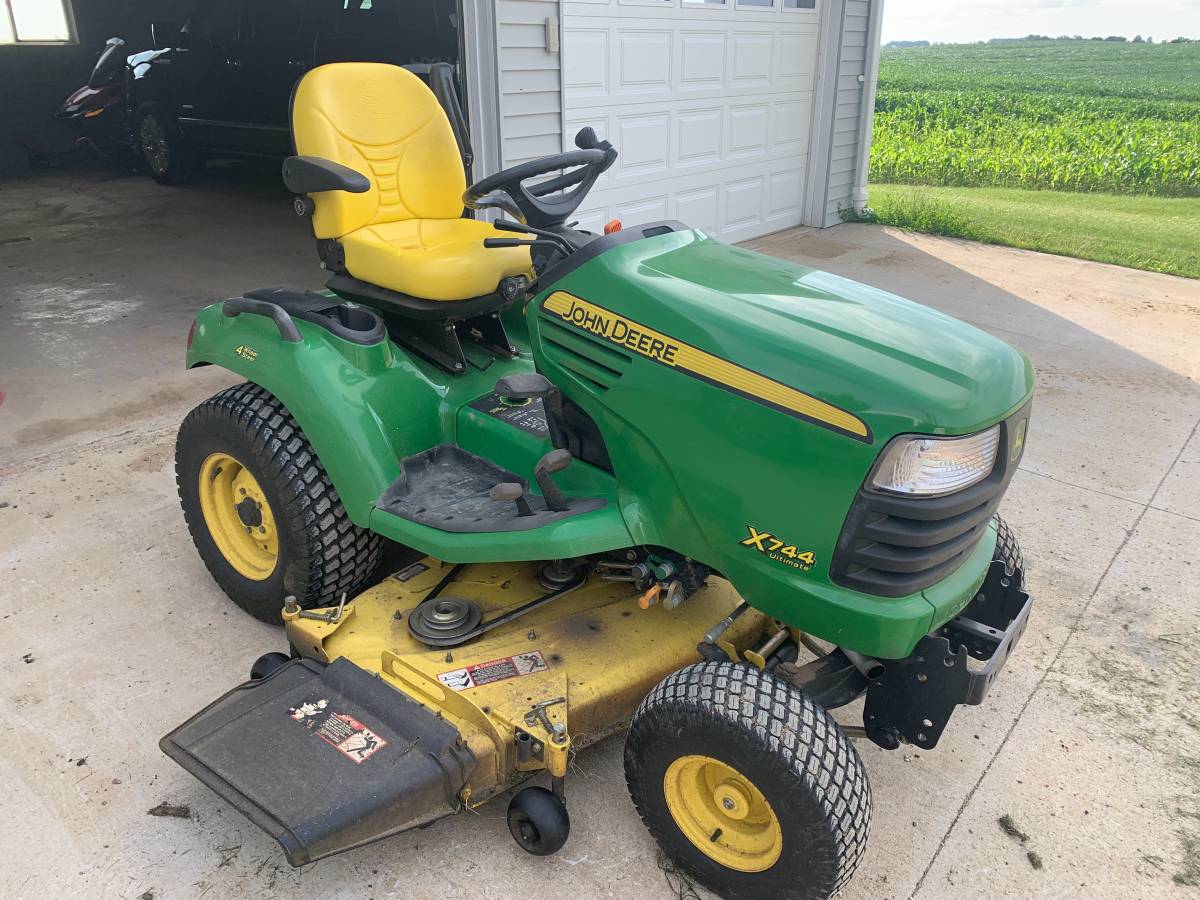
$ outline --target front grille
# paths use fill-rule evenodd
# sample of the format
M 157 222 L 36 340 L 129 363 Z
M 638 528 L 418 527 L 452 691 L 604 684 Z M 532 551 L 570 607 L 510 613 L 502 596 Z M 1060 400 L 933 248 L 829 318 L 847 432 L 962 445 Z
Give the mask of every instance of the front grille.
M 877 596 L 900 597 L 923 590 L 953 573 L 976 546 L 999 504 L 1017 466 L 1023 446 L 1014 454 L 1013 443 L 1020 423 L 1028 419 L 1030 408 L 1029 404 L 1002 423 L 994 470 L 982 481 L 963 490 L 942 497 L 910 497 L 883 493 L 864 486 L 859 489 L 845 522 L 831 563 L 830 578 L 837 584 Z
M 580 377 L 582 381 L 596 393 L 602 393 L 617 383 L 631 361 L 629 356 L 592 338 L 556 322 L 544 315 L 539 324 L 547 357 L 558 365 Z

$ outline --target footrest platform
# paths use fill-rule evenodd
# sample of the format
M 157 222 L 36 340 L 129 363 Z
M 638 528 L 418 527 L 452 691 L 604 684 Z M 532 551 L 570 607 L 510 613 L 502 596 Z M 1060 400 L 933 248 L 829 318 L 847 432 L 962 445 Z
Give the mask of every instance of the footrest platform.
M 561 511 L 547 510 L 544 498 L 537 495 L 525 494 L 534 515 L 519 516 L 512 502 L 490 500 L 488 493 L 495 484 L 507 482 L 519 483 L 528 491 L 528 480 L 462 448 L 447 443 L 401 460 L 401 474 L 380 498 L 377 507 L 396 516 L 448 532 L 476 533 L 528 530 L 598 509 L 606 505 L 603 498 L 567 497 L 568 509 Z

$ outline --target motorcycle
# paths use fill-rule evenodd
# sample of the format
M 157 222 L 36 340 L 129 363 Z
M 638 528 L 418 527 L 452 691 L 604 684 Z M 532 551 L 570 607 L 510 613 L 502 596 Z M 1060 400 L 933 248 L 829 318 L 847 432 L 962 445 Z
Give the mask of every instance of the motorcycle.
M 120 166 L 136 165 L 139 159 L 131 125 L 129 105 L 129 85 L 130 63 L 125 51 L 125 41 L 117 36 L 107 41 L 86 83 L 68 96 L 48 124 L 36 144 L 25 144 L 33 167 L 49 167 L 91 152 Z

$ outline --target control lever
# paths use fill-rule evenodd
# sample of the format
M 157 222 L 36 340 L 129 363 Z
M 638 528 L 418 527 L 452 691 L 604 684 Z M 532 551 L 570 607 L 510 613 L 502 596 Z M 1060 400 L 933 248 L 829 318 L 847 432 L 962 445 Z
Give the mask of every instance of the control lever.
M 497 219 L 492 226 L 498 230 L 515 232 L 535 235 L 553 243 L 568 256 L 574 250 L 565 238 L 552 232 L 530 226 L 526 224 L 504 219 Z
M 495 386 L 496 393 L 501 397 L 516 400 L 542 398 L 553 445 L 557 447 L 570 446 L 567 437 L 561 433 L 559 424 L 563 417 L 563 399 L 561 391 L 542 374 L 534 372 L 507 375 L 498 380 Z
M 485 238 L 483 241 L 483 246 L 490 249 L 499 248 L 507 248 L 523 246 L 548 246 L 557 249 L 561 249 L 560 245 L 554 241 L 542 239 L 496 238 Z
M 500 397 L 515 400 L 529 400 L 546 397 L 557 390 L 554 386 L 544 375 L 534 372 L 505 375 L 497 381 L 494 390 Z
M 536 465 L 534 471 L 534 476 L 546 502 L 547 508 L 552 511 L 564 511 L 568 509 L 566 498 L 551 476 L 555 473 L 563 470 L 568 467 L 572 459 L 570 452 L 565 449 L 556 449 L 545 454 Z
M 521 484 L 513 482 L 498 483 L 489 490 L 489 499 L 496 501 L 515 501 L 518 516 L 524 517 L 534 515 L 528 501 L 524 495 L 524 490 Z

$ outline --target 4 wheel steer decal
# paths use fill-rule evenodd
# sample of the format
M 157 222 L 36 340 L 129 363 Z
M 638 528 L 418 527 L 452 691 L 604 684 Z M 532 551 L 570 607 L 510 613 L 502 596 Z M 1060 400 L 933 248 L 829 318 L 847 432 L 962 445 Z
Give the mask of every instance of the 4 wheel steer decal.
M 806 572 L 812 568 L 816 561 L 815 555 L 811 550 L 799 551 L 796 545 L 785 542 L 768 531 L 760 531 L 753 526 L 747 525 L 749 536 L 740 541 L 741 545 L 751 548 L 781 563 Z

